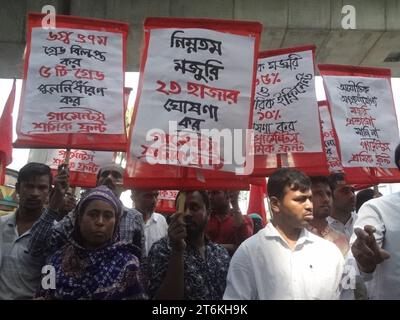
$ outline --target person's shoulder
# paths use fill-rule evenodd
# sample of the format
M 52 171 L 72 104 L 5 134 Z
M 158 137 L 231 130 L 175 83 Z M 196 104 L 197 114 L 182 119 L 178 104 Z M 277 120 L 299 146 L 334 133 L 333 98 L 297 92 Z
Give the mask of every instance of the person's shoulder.
M 166 223 L 166 219 L 163 214 L 156 212 L 152 213 L 154 214 L 157 219 L 157 220 L 162 221 Z
M 149 252 L 149 256 L 152 255 L 156 255 L 161 252 L 171 251 L 170 250 L 168 236 L 166 236 L 158 240 L 153 243 L 151 248 Z
M 143 222 L 143 217 L 141 213 L 137 210 L 133 208 L 128 208 L 124 206 L 123 207 L 123 215 L 126 215 L 126 217 L 135 220 L 139 220 Z
M 400 192 L 394 193 L 371 199 L 363 204 L 360 208 L 357 214 L 357 218 L 356 223 L 363 219 L 371 217 L 379 216 L 381 220 L 383 214 L 384 216 L 388 211 L 391 212 L 391 210 L 396 209 L 400 207 Z
M 17 212 L 13 212 L 9 213 L 5 215 L 0 216 L 0 224 L 4 224 L 11 220 L 15 219 L 16 213 Z
M 365 207 L 377 205 L 379 206 L 381 204 L 392 203 L 398 205 L 400 205 L 400 192 L 397 192 L 393 193 L 376 198 L 371 199 L 363 204 L 360 209 L 360 211 L 362 207 Z
M 229 254 L 225 247 L 224 247 L 220 244 L 213 242 L 210 239 L 207 243 L 208 248 L 210 248 L 212 252 L 222 256 L 224 256 L 224 255 L 229 257 Z
M 256 253 L 257 248 L 259 248 L 263 242 L 263 239 L 265 238 L 267 230 L 265 226 L 264 228 L 260 230 L 255 234 L 244 240 L 240 245 L 236 251 L 240 250 L 240 252 L 245 252 L 250 254 L 254 254 L 255 251 Z
M 133 216 L 137 215 L 141 215 L 139 211 L 133 208 L 130 208 L 123 206 L 123 214 L 125 214 Z

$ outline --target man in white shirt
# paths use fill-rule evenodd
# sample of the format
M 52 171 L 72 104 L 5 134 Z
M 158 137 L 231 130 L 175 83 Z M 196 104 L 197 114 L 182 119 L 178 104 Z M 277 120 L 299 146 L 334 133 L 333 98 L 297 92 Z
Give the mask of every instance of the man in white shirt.
M 311 233 L 305 228 L 312 219 L 312 197 L 310 180 L 304 173 L 292 168 L 278 169 L 269 179 L 267 189 L 273 215 L 272 221 L 262 230 L 242 243 L 233 256 L 231 261 L 227 279 L 227 287 L 223 299 L 263 299 L 339 299 L 340 285 L 344 264 L 344 259 L 339 249 L 334 244 Z
M 157 203 L 158 191 L 154 190 L 132 189 L 131 192 L 131 199 L 133 200 L 135 208 L 138 211 L 142 214 L 144 222 L 145 243 L 146 253 L 146 257 L 150 251 L 152 244 L 167 235 L 168 225 L 164 216 L 158 213 L 154 212 Z
M 332 191 L 333 199 L 333 203 L 332 210 L 330 215 L 327 219 L 330 227 L 346 235 L 348 242 L 352 234 L 353 230 L 354 223 L 357 217 L 355 210 L 356 201 L 355 190 L 352 186 L 346 183 L 344 175 L 340 173 L 337 173 L 330 176 L 330 183 Z
M 400 252 L 399 248 L 400 240 L 400 193 L 398 192 L 370 200 L 362 205 L 359 211 L 358 218 L 354 227 L 354 233 L 351 239 L 351 250 L 367 286 L 368 290 L 369 299 L 400 299 Z M 400 170 L 400 143 L 395 150 L 395 162 Z

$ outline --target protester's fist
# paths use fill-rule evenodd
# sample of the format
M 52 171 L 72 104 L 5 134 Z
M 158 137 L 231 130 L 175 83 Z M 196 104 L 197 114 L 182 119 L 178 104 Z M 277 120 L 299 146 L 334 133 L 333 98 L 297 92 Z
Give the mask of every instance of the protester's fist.
M 368 273 L 373 272 L 378 264 L 379 264 L 385 260 L 390 258 L 390 254 L 384 250 L 379 247 L 373 234 L 376 230 L 373 226 L 367 225 L 363 229 L 357 228 L 354 231 L 357 236 L 357 238 L 353 245 L 351 249 L 354 256 L 361 271 Z
M 66 165 L 61 165 L 58 169 L 58 173 L 54 181 L 54 188 L 52 194 L 50 198 L 49 206 L 52 210 L 59 211 L 62 207 L 64 203 L 64 198 L 67 191 L 69 187 L 69 171 Z
M 183 219 L 183 214 L 181 213 L 175 213 L 175 214 L 171 216 L 171 220 L 168 229 L 168 235 L 172 249 L 179 252 L 183 252 L 184 251 L 186 247 L 186 243 L 185 239 L 187 235 L 186 230 L 186 225 Z
M 67 193 L 66 193 L 64 198 L 62 207 L 59 212 L 60 214 L 60 218 L 62 218 L 70 212 L 74 210 L 76 206 L 76 198 L 71 189 L 70 187 Z

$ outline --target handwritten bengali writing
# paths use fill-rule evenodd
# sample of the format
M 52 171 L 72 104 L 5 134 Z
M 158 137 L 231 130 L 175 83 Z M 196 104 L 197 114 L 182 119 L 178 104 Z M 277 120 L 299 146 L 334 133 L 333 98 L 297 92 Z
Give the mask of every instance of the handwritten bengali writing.
M 178 31 L 173 32 L 171 36 L 170 47 L 174 47 L 178 48 L 187 49 L 187 53 L 197 52 L 199 50 L 208 50 L 212 54 L 217 52 L 221 57 L 222 53 L 221 46 L 223 42 L 204 38 L 192 37 L 183 37 L 178 35 L 184 34 L 184 31 L 180 30 L 176 30 Z
M 352 153 L 351 159 L 348 161 L 349 163 L 354 162 L 358 162 L 371 164 L 371 165 L 375 162 L 377 166 L 383 166 L 387 165 L 391 163 L 390 156 L 388 153 L 383 152 L 380 154 L 375 154 L 371 155 L 366 151 L 362 151 L 358 153 Z
M 330 168 L 331 172 L 338 171 L 342 171 L 342 164 L 339 158 L 335 158 L 335 160 L 332 160 L 332 158 L 328 158 L 328 167 Z
M 354 162 L 363 162 L 367 163 L 372 164 L 374 160 L 373 159 L 373 155 L 368 154 L 368 152 L 366 151 L 362 151 L 358 153 L 352 153 L 352 158 L 348 161 L 349 163 Z
M 204 80 L 207 84 L 209 80 L 210 81 L 219 80 L 219 71 L 224 69 L 222 62 L 214 59 L 208 59 L 205 63 L 201 62 L 188 60 L 184 59 L 173 59 L 175 65 L 174 70 L 177 71 L 181 71 L 184 75 L 186 72 L 194 74 L 194 78 L 199 81 Z
M 60 58 L 59 63 L 53 67 L 41 66 L 38 73 L 45 78 L 54 77 L 61 77 L 72 76 L 78 79 L 97 80 L 102 81 L 106 78 L 104 72 L 81 67 L 82 58 L 69 57 L 67 58 Z M 89 96 L 94 96 L 99 95 L 104 96 L 104 93 L 107 88 L 88 85 L 88 81 L 84 82 L 80 80 L 75 81 L 71 80 L 65 80 L 58 84 L 42 84 L 37 88 L 42 94 L 65 93 L 76 93 L 85 94 Z M 72 45 L 69 49 L 70 54 L 74 54 L 80 56 L 85 56 L 89 58 L 94 58 L 103 62 L 107 59 L 104 55 L 106 52 L 84 48 L 78 45 Z M 86 43 L 86 40 L 94 44 L 107 45 L 107 37 L 90 35 L 86 37 L 81 34 L 77 34 L 77 40 L 74 42 Z M 47 40 L 52 41 L 58 40 L 66 44 L 70 44 L 70 37 L 74 32 L 61 32 L 55 33 L 50 32 Z M 59 102 L 68 105 L 72 105 L 73 107 L 80 106 L 84 97 L 76 95 L 72 96 L 62 95 Z M 45 54 L 49 56 L 55 55 L 56 56 L 67 53 L 67 48 L 57 46 L 53 47 L 43 46 Z
M 241 91 L 235 90 L 231 90 L 211 87 L 201 84 L 189 82 L 187 84 L 187 93 L 203 99 L 206 96 L 217 99 L 219 101 L 223 101 L 229 103 L 227 104 L 237 103 L 238 97 Z
M 104 87 L 99 87 L 88 85 L 89 81 L 75 80 L 65 80 L 58 84 L 41 84 L 37 89 L 43 94 L 50 94 L 59 93 L 57 94 L 64 93 L 77 93 L 84 94 L 90 96 L 94 96 L 99 95 L 104 96 L 104 92 L 108 89 Z
M 48 122 L 31 123 L 34 125 L 32 132 L 37 133 L 60 133 L 69 132 L 76 128 L 77 132 L 82 133 L 102 133 L 106 131 L 105 116 L 103 113 L 96 111 L 89 110 L 89 112 L 51 112 L 47 114 Z M 91 122 L 80 122 L 76 123 L 77 120 L 85 120 Z
M 106 131 L 107 127 L 107 125 L 103 122 L 99 122 L 101 123 L 77 123 L 79 127 L 78 133 L 103 133 Z
M 81 104 L 81 99 L 85 98 L 81 96 L 61 96 L 61 98 L 59 102 L 62 103 L 69 105 L 71 104 L 73 106 L 80 106 Z
M 268 88 L 263 89 L 259 92 L 257 92 L 255 102 L 255 110 L 263 110 L 272 108 L 276 104 L 283 106 L 287 106 L 294 102 L 299 100 L 298 95 L 308 92 L 304 89 L 309 87 L 312 79 L 313 79 L 313 75 L 311 74 L 298 73 L 296 76 L 297 83 L 294 87 L 290 88 L 284 88 L 279 92 L 274 94 L 272 98 L 270 98 L 270 93 L 268 92 Z
M 389 154 L 384 152 L 383 153 L 375 155 L 375 160 L 378 166 L 382 166 L 387 165 L 391 163 L 391 158 Z
M 268 144 L 275 143 L 273 144 L 286 143 L 298 143 L 299 141 L 299 133 L 297 132 L 293 133 L 283 132 L 276 132 L 269 134 L 255 135 L 255 143 L 263 144 L 263 145 Z
M 340 171 L 342 170 L 342 164 L 338 156 L 337 149 L 335 141 L 332 137 L 328 137 L 324 136 L 324 141 L 326 156 L 327 156 L 328 166 L 331 172 Z M 330 133 L 333 137 L 333 133 L 331 129 Z
M 34 30 L 33 35 L 35 39 L 34 48 L 38 48 L 31 58 L 40 61 L 33 65 L 32 71 L 43 80 L 37 81 L 35 77 L 33 90 L 38 93 L 35 101 L 43 102 L 43 109 L 42 116 L 28 121 L 26 128 L 26 132 L 35 134 L 48 133 L 56 134 L 73 133 L 87 134 L 96 133 L 105 133 L 109 131 L 118 131 L 109 122 L 116 125 L 116 120 L 107 114 L 104 97 L 117 96 L 115 89 L 108 78 L 108 73 L 119 67 L 109 64 L 108 60 L 111 56 L 120 59 L 121 55 L 119 46 L 120 42 L 101 31 L 72 29 L 64 30 L 57 29 L 52 31 Z M 114 38 L 120 38 L 121 35 L 116 34 Z M 47 97 L 39 97 L 43 95 Z
M 263 123 L 261 124 L 257 123 L 253 123 L 253 130 L 259 133 L 264 133 L 269 134 L 274 132 L 275 131 L 282 133 L 289 132 L 294 132 L 296 131 L 295 124 L 297 123 L 297 119 L 296 121 L 282 121 L 274 123 Z
M 142 149 L 140 158 L 150 157 L 156 159 L 161 163 L 166 162 L 171 163 L 191 165 L 198 167 L 203 167 L 203 165 L 210 165 L 217 164 L 218 168 L 223 167 L 223 162 L 219 155 L 218 144 L 210 139 L 209 137 L 203 136 L 199 133 L 194 133 L 192 132 L 186 133 L 180 130 L 177 135 L 169 135 L 165 133 L 153 133 L 152 138 L 154 142 L 151 146 L 141 145 Z
M 361 103 L 365 105 L 372 105 L 377 106 L 377 97 L 373 96 L 375 97 L 360 96 L 356 95 L 358 96 L 341 96 L 341 101 L 347 103 L 351 105 Z
M 268 69 L 271 70 L 271 69 L 276 70 L 279 68 L 292 70 L 296 70 L 298 68 L 299 64 L 298 65 L 298 60 L 301 60 L 302 58 L 300 55 L 296 54 L 289 54 L 287 58 L 273 61 L 268 61 Z M 260 72 L 264 70 L 265 66 L 262 62 L 261 64 L 258 64 L 258 71 L 261 71 Z
M 337 89 L 340 91 L 356 95 L 341 95 L 341 101 L 351 105 L 349 107 L 350 115 L 346 118 L 346 127 L 351 126 L 354 133 L 359 139 L 359 145 L 362 150 L 358 152 L 351 153 L 351 157 L 348 161 L 348 163 L 356 163 L 365 164 L 371 166 L 384 166 L 390 163 L 390 157 L 387 152 L 390 152 L 390 143 L 379 140 L 379 131 L 381 131 L 375 124 L 376 118 L 370 115 L 371 110 L 370 106 L 377 106 L 378 102 L 378 98 L 375 96 L 365 96 L 371 91 L 369 86 L 364 85 L 362 81 L 352 81 L 350 80 L 345 83 L 340 83 Z
M 180 121 L 178 122 L 178 126 L 184 127 L 184 128 L 188 129 L 189 127 L 193 130 L 196 131 L 200 131 L 200 124 L 206 120 L 202 119 L 188 117 L 185 117 Z
M 49 120 L 64 121 L 64 120 L 69 121 L 79 120 L 98 121 L 105 121 L 105 116 L 102 112 L 92 110 L 88 110 L 88 112 L 53 112 L 47 113 L 47 116 Z
M 75 69 L 67 69 L 67 67 L 63 65 L 56 65 L 54 68 L 43 66 L 39 69 L 39 74 L 43 77 L 47 78 L 53 75 L 53 71 L 56 77 L 63 77 L 68 76 L 70 72 L 72 72 L 74 77 L 78 79 L 83 79 L 96 80 L 103 81 L 105 76 L 103 72 L 99 71 L 81 68 Z
M 255 132 L 268 134 L 272 132 L 271 127 L 274 124 L 272 123 L 253 123 L 253 129 Z
M 156 141 L 161 144 L 170 143 L 174 146 L 180 146 L 184 144 L 190 147 L 196 147 L 202 148 L 200 149 L 204 151 L 211 152 L 218 148 L 218 143 L 211 138 L 199 132 L 188 131 L 182 130 L 177 130 L 176 134 L 171 135 L 163 132 L 155 132 L 151 134 L 153 141 Z
M 69 168 L 70 170 L 79 171 L 96 174 L 99 170 L 100 166 L 93 162 L 86 163 L 82 162 L 70 162 L 69 164 Z M 64 164 L 64 159 L 57 158 L 53 158 L 53 163 L 51 164 L 58 167 L 59 165 Z
M 374 137 L 379 138 L 378 131 L 382 131 L 380 129 L 374 128 L 376 127 L 371 128 L 368 126 L 364 126 L 362 127 L 355 127 L 353 128 L 355 133 L 360 136 L 363 137 Z
M 185 114 L 189 112 L 193 112 L 199 115 L 204 114 L 208 114 L 210 118 L 217 122 L 218 122 L 218 112 L 219 106 L 210 105 L 203 105 L 200 103 L 190 101 L 182 100 L 178 100 L 168 99 L 163 108 L 169 112 L 172 111 L 177 111 L 181 113 Z
M 384 152 L 385 151 L 390 151 L 390 143 L 383 142 L 378 139 L 368 138 L 362 138 L 360 142 L 360 145 L 364 150 L 373 152 L 380 151 Z
M 48 56 L 56 56 L 64 54 L 66 51 L 66 49 L 64 47 L 60 46 L 51 46 L 53 47 L 47 46 L 42 46 L 44 49 L 44 53 Z
M 255 154 L 277 153 L 288 152 L 299 152 L 304 151 L 304 145 L 299 139 L 299 132 L 297 132 L 295 125 L 298 121 L 282 121 L 275 123 L 253 123 L 253 128 L 256 133 L 254 141 L 254 148 Z
M 295 143 L 297 144 L 282 144 L 278 145 L 270 144 L 255 144 L 254 147 L 254 151 L 256 155 L 262 154 L 275 153 L 301 152 L 304 151 L 304 145 L 299 143 Z
M 295 124 L 299 121 L 295 120 L 297 121 L 283 121 L 275 123 L 276 127 L 276 131 L 281 132 L 296 132 Z
M 206 85 L 190 82 L 186 82 L 186 93 L 202 99 L 209 97 L 213 98 L 219 101 L 227 102 L 228 104 L 237 103 L 238 97 L 241 91 L 235 90 L 231 90 L 219 88 L 211 87 Z M 168 89 L 166 83 L 158 79 L 157 83 L 160 87 L 157 88 L 156 91 L 163 93 L 167 95 L 176 94 L 180 94 L 182 91 L 181 85 L 175 81 L 170 81 Z
M 94 157 L 95 155 L 91 152 L 90 152 L 83 150 L 72 150 L 71 152 L 70 150 L 69 159 L 71 160 L 75 159 L 86 160 L 94 161 Z M 67 151 L 62 149 L 58 151 L 58 155 L 62 157 L 62 159 L 65 159 L 67 154 Z
M 279 72 L 275 72 L 277 73 L 269 73 L 261 75 L 260 76 L 256 78 L 256 86 L 258 86 L 261 84 L 268 85 L 280 83 L 282 81 L 279 77 Z
M 79 43 L 89 43 L 93 45 L 101 45 L 106 46 L 107 44 L 108 36 L 100 35 L 85 35 L 78 33 L 72 32 L 60 31 L 56 32 L 50 31 L 46 40 L 51 41 L 59 41 L 68 44 L 73 41 Z M 75 35 L 75 39 L 71 39 L 71 35 Z
M 370 109 L 365 106 L 360 106 L 362 107 L 350 107 L 349 109 L 351 114 L 362 117 L 364 117 L 368 115 L 368 111 L 372 110 Z
M 326 148 L 332 147 L 336 147 L 335 141 L 332 139 L 327 139 L 329 140 L 325 140 L 324 143 Z
M 265 67 L 265 64 L 263 63 L 258 63 L 257 66 L 257 72 L 261 72 L 264 71 Z
M 321 124 L 323 139 L 328 166 L 330 172 L 343 172 L 343 167 L 338 155 L 337 148 L 330 118 L 329 113 L 327 106 L 324 106 L 319 108 L 321 120 L 320 122 Z
M 104 62 L 106 61 L 106 51 L 92 50 L 94 49 L 85 48 L 79 45 L 72 45 L 69 49 L 70 54 L 73 54 L 79 56 L 85 56 L 88 58 L 92 58 L 99 61 Z M 53 47 L 47 46 L 43 46 L 44 50 L 44 53 L 49 56 L 57 56 L 62 55 L 66 53 L 66 48 L 58 46 Z
M 178 193 L 178 191 L 168 190 L 161 190 L 159 191 L 158 200 L 175 200 Z
M 353 81 L 349 80 L 348 83 L 339 85 L 338 89 L 342 91 L 358 93 L 356 94 L 358 95 L 361 93 L 368 93 L 370 89 L 369 86 L 363 86 L 361 81 L 356 83 Z
M 374 120 L 376 120 L 376 119 L 370 116 L 366 116 L 368 117 L 356 117 L 346 118 L 346 126 L 354 125 L 367 126 L 374 126 Z
M 95 50 L 84 48 L 78 45 L 72 45 L 70 48 L 70 52 L 71 54 L 75 54 L 79 56 L 85 56 L 89 58 L 93 58 L 100 61 L 106 61 L 106 58 L 104 54 L 106 53 L 106 52 Z
M 75 127 L 75 123 L 69 122 L 64 122 L 51 121 L 47 122 L 33 123 L 31 124 L 34 126 L 30 133 L 67 133 L 72 131 L 73 127 Z M 106 123 L 76 123 L 79 127 L 77 133 L 104 133 L 106 130 Z
M 59 133 L 63 133 L 72 131 L 73 127 L 73 123 L 69 122 L 64 122 L 50 121 L 48 122 L 42 122 L 38 123 L 34 122 L 32 124 L 34 129 L 29 132 L 30 133 L 45 133 L 49 132 Z
M 332 130 L 332 129 L 325 131 L 324 129 L 323 134 L 324 139 L 327 139 L 334 138 L 334 134 Z M 321 121 L 321 125 L 323 126 L 325 122 L 322 119 Z
M 61 64 L 59 65 L 63 65 L 67 67 L 72 67 L 70 68 L 74 69 L 78 67 L 81 67 L 81 61 L 84 59 L 80 58 L 61 58 L 59 63 Z

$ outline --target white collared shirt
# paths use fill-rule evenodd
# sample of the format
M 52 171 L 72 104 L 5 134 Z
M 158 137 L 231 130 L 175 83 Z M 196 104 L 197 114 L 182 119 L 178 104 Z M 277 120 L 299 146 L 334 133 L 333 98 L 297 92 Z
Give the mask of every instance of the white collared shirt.
M 344 264 L 344 259 L 339 249 L 334 244 L 315 235 L 303 228 L 293 252 L 271 222 L 266 227 L 242 243 L 232 258 L 227 278 L 227 284 L 224 299 L 254 300 L 297 299 L 338 299 L 340 292 L 339 285 L 341 280 Z
M 144 226 L 145 240 L 146 256 L 147 256 L 150 250 L 153 243 L 166 236 L 167 235 L 168 225 L 164 216 L 161 214 L 154 212 L 146 222 Z
M 353 231 L 354 224 L 357 218 L 357 213 L 353 211 L 349 220 L 344 224 L 340 221 L 330 216 L 327 217 L 327 219 L 329 226 L 333 229 L 337 231 L 345 234 L 348 241 L 349 241 L 352 235 Z
M 369 299 L 400 299 L 400 192 L 391 194 L 370 200 L 361 206 L 354 228 L 359 228 L 363 229 L 365 225 L 373 225 L 376 229 L 374 235 L 379 246 L 386 250 L 390 253 L 391 257 L 378 265 L 373 273 L 366 274 L 362 273 L 368 292 Z M 357 237 L 354 233 L 349 244 L 353 244 Z
M 20 236 L 17 231 L 16 212 L 7 215 L 0 217 L 1 245 L 0 252 L 1 256 L 0 259 L 1 263 L 0 268 L 0 300 L 31 299 L 34 295 L 40 284 L 41 274 L 41 268 L 45 263 L 44 259 L 32 257 L 28 252 L 28 246 L 31 236 L 30 229 Z

